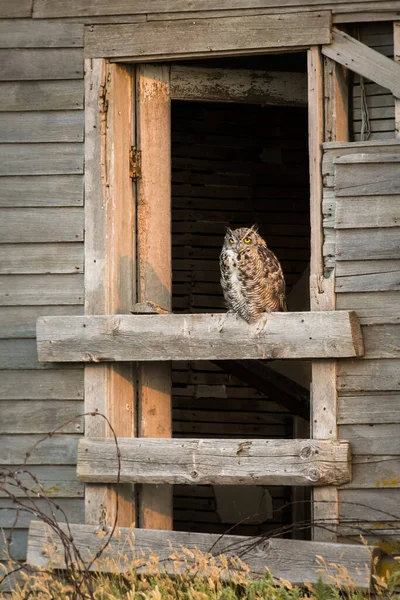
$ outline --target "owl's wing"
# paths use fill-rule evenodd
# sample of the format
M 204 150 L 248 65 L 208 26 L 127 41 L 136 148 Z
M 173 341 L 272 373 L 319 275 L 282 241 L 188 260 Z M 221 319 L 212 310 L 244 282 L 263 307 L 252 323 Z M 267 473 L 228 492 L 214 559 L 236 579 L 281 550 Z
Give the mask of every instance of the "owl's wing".
M 266 246 L 260 244 L 257 247 L 258 253 L 264 268 L 264 277 L 268 280 L 268 284 L 273 287 L 276 294 L 279 299 L 281 311 L 287 312 L 286 293 L 286 287 L 283 272 L 279 261 L 275 254 Z

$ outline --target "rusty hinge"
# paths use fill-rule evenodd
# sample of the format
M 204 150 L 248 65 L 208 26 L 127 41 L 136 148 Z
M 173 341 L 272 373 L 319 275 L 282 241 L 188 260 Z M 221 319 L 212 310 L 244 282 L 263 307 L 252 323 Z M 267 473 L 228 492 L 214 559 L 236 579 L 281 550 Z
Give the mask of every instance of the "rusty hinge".
M 137 181 L 141 175 L 141 154 L 135 146 L 132 146 L 129 153 L 129 172 L 130 176 L 133 181 Z

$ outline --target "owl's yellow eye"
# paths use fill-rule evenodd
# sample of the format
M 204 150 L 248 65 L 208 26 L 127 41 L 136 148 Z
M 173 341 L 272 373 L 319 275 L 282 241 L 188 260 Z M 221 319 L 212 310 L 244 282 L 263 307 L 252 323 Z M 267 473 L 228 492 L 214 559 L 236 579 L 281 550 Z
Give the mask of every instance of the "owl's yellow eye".
M 245 244 L 249 244 L 251 243 L 251 239 L 247 237 L 245 238 L 243 239 L 245 240 L 243 240 Z
M 230 244 L 234 244 L 234 239 L 233 238 L 229 238 L 229 242 Z

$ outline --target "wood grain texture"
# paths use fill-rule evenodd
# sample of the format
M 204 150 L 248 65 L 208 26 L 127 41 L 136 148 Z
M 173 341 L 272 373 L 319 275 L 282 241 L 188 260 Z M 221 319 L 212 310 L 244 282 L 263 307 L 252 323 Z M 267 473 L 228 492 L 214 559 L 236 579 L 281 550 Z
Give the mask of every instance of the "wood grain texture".
M 76 305 L 83 304 L 84 300 L 84 283 L 82 274 L 56 274 L 54 275 L 8 275 L 0 276 L 0 306 L 18 306 L 41 305 Z
M 343 392 L 364 391 L 396 391 L 400 389 L 400 379 L 398 375 L 399 362 L 397 359 L 375 360 L 366 361 L 354 360 L 341 360 L 338 366 L 338 389 Z
M 83 498 L 84 494 L 84 484 L 76 480 L 76 466 L 31 466 L 27 469 L 21 468 L 21 465 L 10 465 L 2 469 L 4 472 L 11 473 L 18 472 L 18 476 L 23 486 L 27 487 L 27 495 L 35 497 L 40 493 L 44 493 L 48 498 Z M 0 497 L 7 497 L 6 490 L 12 490 L 13 494 L 18 497 L 26 497 L 25 493 L 22 489 L 10 486 L 11 481 L 8 478 L 0 492 Z M 39 486 L 31 476 L 30 473 L 39 480 Z
M 363 196 L 392 195 L 400 193 L 400 186 L 396 176 L 399 168 L 400 157 L 398 153 L 389 155 L 379 154 L 354 155 L 346 156 L 335 160 L 335 194 L 337 197 L 348 196 Z
M 214 440 L 138 439 L 119 439 L 119 446 L 121 453 L 121 481 L 134 483 L 203 485 L 207 484 L 222 485 L 226 484 L 253 485 L 338 485 L 351 480 L 350 467 L 350 446 L 344 442 L 301 440 Z M 116 482 L 118 466 L 115 457 L 115 443 L 111 440 L 99 440 L 86 438 L 79 444 L 77 473 L 80 480 L 90 482 Z
M 333 40 L 331 44 L 322 46 L 322 53 L 332 59 L 360 75 L 369 79 L 390 90 L 396 98 L 400 96 L 400 65 L 345 33 L 335 28 L 333 30 Z
M 141 61 L 163 56 L 175 57 L 203 55 L 215 55 L 228 54 L 233 51 L 245 52 L 284 47 L 308 47 L 311 39 L 314 44 L 329 43 L 331 39 L 330 28 L 330 14 L 326 12 L 317 12 L 308 14 L 262 15 L 241 18 L 201 19 L 193 21 L 150 21 L 137 25 L 133 24 L 113 25 L 98 25 L 85 30 L 85 57 L 95 57 L 102 56 L 137 59 Z M 263 34 L 268 29 L 268 36 Z
M 82 81 L 78 80 L 59 81 L 42 81 L 38 82 L 30 81 L 20 81 L 0 82 L 0 111 L 25 111 L 66 110 L 83 109 L 84 86 Z
M 342 425 L 349 424 L 371 424 L 400 423 L 400 398 L 399 394 L 377 394 L 375 395 L 349 396 L 339 397 L 338 412 L 338 424 Z
M 0 176 L 4 175 L 8 176 L 13 175 L 42 175 L 65 174 L 79 174 L 83 173 L 83 144 L 79 143 L 69 143 L 51 144 L 39 143 L 35 145 L 35 152 L 32 152 L 32 146 L 29 144 L 0 144 Z
M 0 143 L 21 142 L 83 142 L 84 131 L 83 127 L 84 123 L 84 118 L 83 111 L 41 111 L 43 112 L 5 113 L 0 113 Z
M 26 460 L 27 465 L 35 464 L 38 465 L 76 465 L 78 440 L 80 439 L 81 435 L 68 434 L 70 435 L 56 434 L 50 439 L 42 440 L 43 434 L 35 435 L 5 435 L 1 436 L 0 454 L 0 465 L 21 464 Z M 29 455 L 27 459 L 27 452 Z
M 267 542 L 260 537 L 260 544 L 245 552 L 246 560 L 252 574 L 258 576 L 264 573 L 266 564 L 274 577 L 289 580 L 294 583 L 300 583 L 305 581 L 316 582 L 324 573 L 320 574 L 316 557 L 321 555 L 328 563 L 345 561 L 351 575 L 360 587 L 369 587 L 370 569 L 375 552 L 370 555 L 368 548 L 361 546 L 337 545 L 270 538 Z M 121 536 L 113 540 L 113 554 L 118 560 L 106 562 L 106 568 L 114 564 L 116 570 L 124 569 L 124 565 L 117 558 L 123 547 L 129 556 L 128 563 L 140 556 L 148 556 L 149 550 L 158 556 L 166 571 L 171 571 L 170 557 L 175 550 L 180 555 L 182 546 L 191 550 L 197 548 L 203 552 L 209 552 L 212 547 L 213 554 L 225 553 L 228 557 L 242 554 L 242 549 L 250 542 L 257 542 L 257 538 L 247 538 L 243 536 L 218 535 L 183 532 L 171 532 L 139 529 L 134 532 L 121 528 Z M 50 561 L 42 552 L 43 546 L 48 543 L 50 532 L 42 522 L 32 522 L 30 526 L 28 564 L 45 567 Z M 93 527 L 71 525 L 72 534 L 83 555 L 83 560 L 87 560 L 101 543 Z M 56 564 L 60 569 L 63 565 L 63 559 Z M 52 556 L 63 556 L 56 550 Z M 57 547 L 60 541 L 55 538 L 54 542 Z M 94 565 L 95 570 L 100 565 Z
M 20 401 L 10 400 L 0 401 L 0 409 L 2 412 L 2 417 L 0 425 L 0 434 L 46 434 L 53 431 L 71 419 L 75 420 L 61 429 L 60 433 L 66 434 L 75 433 L 83 433 L 83 417 L 75 419 L 77 417 L 83 413 L 83 402 L 72 401 L 24 400 Z
M 365 293 L 361 292 L 337 294 L 337 305 L 338 309 L 347 309 L 356 310 L 362 324 L 398 323 L 400 316 L 398 313 L 398 304 L 400 300 L 400 294 L 396 291 L 381 291 L 383 292 Z
M 46 515 L 51 516 L 53 510 L 56 521 L 65 522 L 66 519 L 63 510 L 70 522 L 82 522 L 83 512 L 83 500 L 78 498 L 74 499 L 61 499 L 56 502 L 60 509 L 56 509 L 52 506 L 44 499 L 37 499 L 38 508 L 43 511 Z M 16 506 L 12 507 L 12 504 L 9 499 L 0 499 L 0 527 L 11 527 L 16 516 Z M 23 529 L 29 527 L 29 524 L 32 519 L 32 515 L 27 511 L 20 511 L 17 522 L 15 526 L 16 529 Z
M 83 315 L 83 305 L 78 306 L 68 305 L 64 306 L 60 305 L 47 305 L 43 306 L 2 306 L 0 313 L 0 336 L 3 338 L 36 338 L 36 321 L 39 316 L 60 315 L 70 316 L 73 315 Z
M 141 154 L 141 176 L 138 182 L 137 241 L 138 253 L 138 302 L 153 301 L 166 310 L 171 311 L 172 272 L 171 257 L 171 108 L 169 68 L 161 66 L 144 65 L 137 67 L 136 75 L 137 146 Z M 171 394 L 171 367 L 169 363 L 139 365 L 138 374 L 138 408 L 139 412 L 138 435 L 145 437 L 170 437 L 172 433 Z M 172 488 L 165 486 L 142 486 L 139 498 L 139 526 L 155 529 L 172 529 Z
M 398 207 L 400 200 L 400 196 L 396 195 L 391 196 L 385 195 L 375 195 L 373 196 L 353 197 L 342 198 L 337 196 L 335 211 L 335 228 L 359 228 L 394 227 L 399 225 L 400 219 Z
M 367 521 L 378 522 L 385 521 L 389 522 L 394 521 L 400 521 L 400 513 L 398 503 L 399 494 L 398 490 L 394 489 L 352 490 L 339 490 L 340 501 L 340 515 L 344 522 L 349 521 Z
M 79 24 L 45 21 L 36 21 L 34 22 L 30 19 L 26 19 L 10 20 L 0 20 L 0 48 L 48 48 L 53 47 L 57 48 L 68 47 L 83 47 L 83 26 Z
M 180 65 L 171 65 L 170 88 L 171 99 L 175 100 L 219 102 L 240 102 L 266 105 L 307 106 L 307 85 L 306 76 L 302 73 L 274 72 L 210 68 L 188 67 Z
M 18 3 L 14 0 L 0 0 L 0 18 L 4 18 L 11 19 L 28 17 L 29 18 L 32 16 L 33 0 L 18 0 Z
M 0 372 L 1 383 L 0 400 L 83 400 L 83 369 L 66 369 L 62 370 L 52 369 L 43 371 L 33 370 L 12 370 Z
M 394 59 L 396 63 L 400 63 L 400 22 L 397 18 L 393 25 L 393 41 Z M 396 138 L 400 138 L 400 103 L 399 98 L 395 98 L 395 132 Z
M 344 293 L 349 292 L 372 292 L 400 290 L 400 260 L 369 260 L 367 261 L 341 261 L 337 262 L 336 271 L 336 292 Z
M 36 206 L 40 207 L 53 206 L 83 206 L 83 178 L 79 175 L 61 175 L 59 176 L 24 176 L 2 177 L 0 189 L 0 207 L 31 207 Z
M 84 216 L 82 207 L 69 207 L 67 208 L 4 208 L 0 209 L 0 236 L 3 243 L 8 244 L 54 242 L 82 242 L 84 234 Z M 57 247 L 54 247 L 54 252 L 57 252 Z
M 0 244 L 0 274 L 34 274 L 57 273 L 83 273 L 83 244 L 79 243 L 31 244 Z
M 352 481 L 340 487 L 344 489 L 400 489 L 400 479 L 398 475 L 400 467 L 400 457 L 395 455 L 379 456 L 371 454 L 370 455 L 352 456 Z M 379 507 L 379 497 L 375 505 Z M 382 519 L 378 518 L 378 522 Z
M 398 433 L 398 424 L 359 424 L 355 425 L 339 425 L 339 435 L 340 439 L 345 439 L 349 441 L 354 455 L 363 455 L 384 456 L 389 455 L 396 456 L 400 455 L 400 443 Z
M 355 313 L 325 311 L 298 313 L 271 313 L 252 325 L 246 325 L 235 315 L 218 314 L 210 315 L 144 315 L 140 316 L 126 315 L 75 317 L 43 317 L 38 320 L 37 331 L 40 360 L 64 362 L 72 361 L 89 362 L 112 361 L 130 361 L 207 360 L 270 358 L 330 358 L 363 355 L 359 323 Z
M 5 81 L 40 80 L 75 79 L 81 79 L 83 76 L 83 53 L 81 49 L 58 49 L 0 49 L 0 80 Z
M 336 260 L 340 261 L 344 260 L 348 261 L 353 260 L 383 260 L 398 259 L 400 256 L 400 227 L 385 228 L 337 230 L 336 235 Z

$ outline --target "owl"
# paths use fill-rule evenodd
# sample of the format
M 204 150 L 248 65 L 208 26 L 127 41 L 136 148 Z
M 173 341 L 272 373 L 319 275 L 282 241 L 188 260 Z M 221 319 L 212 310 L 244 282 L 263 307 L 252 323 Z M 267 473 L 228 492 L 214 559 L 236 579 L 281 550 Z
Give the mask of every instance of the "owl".
M 246 322 L 250 323 L 256 321 L 262 313 L 271 312 L 287 311 L 285 287 L 285 282 L 281 266 L 275 254 L 268 248 L 266 243 L 258 233 L 256 227 L 247 228 L 241 228 L 234 230 L 227 229 L 225 238 L 220 257 L 221 284 L 228 311 L 239 314 Z

